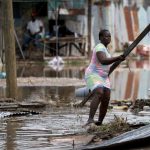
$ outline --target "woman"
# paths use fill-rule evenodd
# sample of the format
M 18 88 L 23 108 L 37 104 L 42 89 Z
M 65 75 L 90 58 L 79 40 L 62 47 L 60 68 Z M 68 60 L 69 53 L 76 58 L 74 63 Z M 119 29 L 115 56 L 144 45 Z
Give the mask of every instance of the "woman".
M 115 62 L 120 60 L 123 61 L 124 59 L 124 57 L 122 55 L 117 57 L 111 57 L 107 48 L 108 45 L 111 41 L 111 35 L 109 31 L 105 29 L 99 32 L 99 37 L 100 43 L 95 46 L 93 50 L 92 58 L 90 64 L 87 68 L 85 72 L 85 79 L 87 86 L 90 90 L 90 91 L 94 92 L 90 106 L 89 118 L 88 119 L 87 124 L 94 123 L 97 125 L 101 125 L 106 114 L 110 98 L 111 89 L 110 88 L 110 81 L 108 75 L 110 67 L 111 64 Z M 94 120 L 94 116 L 96 112 L 99 105 L 100 104 L 98 121 L 96 123 Z

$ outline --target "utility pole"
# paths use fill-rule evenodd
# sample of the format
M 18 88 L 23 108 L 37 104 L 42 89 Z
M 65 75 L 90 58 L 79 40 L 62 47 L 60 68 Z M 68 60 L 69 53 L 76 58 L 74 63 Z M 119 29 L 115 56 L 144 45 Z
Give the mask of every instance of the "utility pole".
M 92 5 L 91 7 L 92 3 L 92 0 L 88 0 L 87 13 L 87 23 L 88 27 L 87 25 L 88 33 L 88 37 L 87 41 L 88 45 L 87 48 L 88 46 L 88 58 L 90 56 L 91 50 L 91 16 L 92 18 L 91 13 L 91 9 Z
M 3 15 L 3 23 L 4 37 L 5 53 L 6 77 L 6 97 L 11 98 L 17 98 L 17 85 L 16 68 L 16 57 L 15 46 L 14 29 L 13 11 L 12 4 L 12 0 L 4 0 L 2 1 Z

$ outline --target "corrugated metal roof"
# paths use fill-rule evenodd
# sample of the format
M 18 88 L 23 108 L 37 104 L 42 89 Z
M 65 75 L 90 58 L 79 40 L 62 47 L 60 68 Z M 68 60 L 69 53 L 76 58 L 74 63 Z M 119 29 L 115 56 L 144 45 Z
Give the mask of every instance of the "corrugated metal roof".
M 13 2 L 47 2 L 49 0 L 13 0 Z

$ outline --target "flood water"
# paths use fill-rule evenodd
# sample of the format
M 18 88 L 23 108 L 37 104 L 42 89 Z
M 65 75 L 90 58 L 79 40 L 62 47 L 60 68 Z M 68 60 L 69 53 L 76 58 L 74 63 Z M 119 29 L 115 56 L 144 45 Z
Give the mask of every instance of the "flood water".
M 144 99 L 142 98 L 148 99 L 150 94 L 150 84 L 149 86 L 150 80 L 150 60 L 139 60 L 135 61 L 129 61 L 128 66 L 122 67 L 118 70 L 114 71 L 110 77 L 112 84 L 112 90 L 111 99 L 129 99 L 133 100 L 138 98 L 139 99 Z M 84 75 L 85 67 L 88 65 L 84 65 L 78 66 L 80 65 L 66 66 L 62 65 L 58 67 L 41 65 L 37 64 L 33 64 L 25 65 L 27 64 L 23 64 L 18 66 L 17 76 L 20 77 L 31 77 L 29 76 L 38 77 L 45 77 L 56 78 L 54 77 L 61 78 L 63 77 L 68 78 L 75 78 L 84 79 Z
M 19 101 L 33 102 L 35 101 L 44 102 L 48 105 L 43 109 L 42 114 L 25 116 L 0 118 L 0 150 L 60 150 L 79 149 L 80 146 L 85 144 L 83 139 L 75 141 L 73 138 L 65 138 L 65 135 L 74 135 L 80 133 L 85 134 L 86 129 L 82 127 L 85 124 L 88 117 L 89 107 L 79 108 L 75 108 L 71 105 L 80 99 L 75 97 L 74 92 L 77 87 L 71 86 L 50 86 L 43 87 L 33 86 L 28 87 L 24 86 L 19 87 Z M 149 98 L 150 80 L 150 60 L 144 60 L 142 61 L 135 61 L 130 63 L 130 70 L 127 68 L 122 68 L 114 72 L 111 77 L 112 85 L 112 92 L 111 99 L 130 99 L 132 100 L 138 98 Z M 59 68 L 53 68 L 49 66 L 42 64 L 19 64 L 17 67 L 17 76 L 20 77 L 43 77 L 58 78 L 64 77 L 67 78 L 76 78 L 83 79 L 84 75 L 85 65 L 79 66 L 62 66 Z M 112 112 L 108 112 L 105 121 L 109 120 L 115 114 L 128 117 L 129 121 L 135 119 L 136 122 L 139 118 L 139 121 L 144 120 L 150 121 L 149 117 L 138 117 L 134 116 L 129 112 L 121 112 L 116 111 Z M 4 88 L 0 88 L 2 98 L 5 95 Z M 60 138 L 60 135 L 64 135 L 64 138 Z M 98 117 L 98 114 L 95 115 Z

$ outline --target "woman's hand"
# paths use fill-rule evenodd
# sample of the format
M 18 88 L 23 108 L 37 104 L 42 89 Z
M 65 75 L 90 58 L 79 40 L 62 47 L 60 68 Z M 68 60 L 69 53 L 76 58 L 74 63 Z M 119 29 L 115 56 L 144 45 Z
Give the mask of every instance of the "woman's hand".
M 118 57 L 118 61 L 124 61 L 125 60 L 125 56 L 123 54 L 119 56 Z

